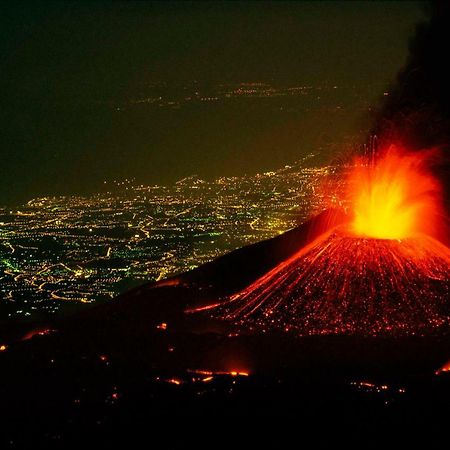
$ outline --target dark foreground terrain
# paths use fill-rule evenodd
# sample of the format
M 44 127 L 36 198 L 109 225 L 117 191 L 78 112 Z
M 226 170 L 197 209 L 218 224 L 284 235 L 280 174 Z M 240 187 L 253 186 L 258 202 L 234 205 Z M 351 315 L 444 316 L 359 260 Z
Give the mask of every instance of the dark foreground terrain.
M 105 447 L 130 445 L 138 437 L 145 439 L 139 447 L 173 448 L 208 447 L 220 444 L 234 447 L 291 448 L 332 448 L 342 444 L 365 448 L 423 443 L 428 448 L 446 448 L 448 423 L 450 416 L 450 371 L 440 370 L 450 360 L 450 339 L 445 335 L 403 338 L 343 336 L 317 336 L 301 337 L 288 333 L 269 333 L 235 332 L 225 322 L 208 319 L 207 315 L 185 314 L 186 309 L 199 307 L 240 289 L 292 254 L 321 231 L 318 222 L 323 224 L 330 218 L 323 216 L 278 238 L 239 250 L 178 278 L 136 289 L 112 302 L 54 323 L 36 325 L 30 328 L 3 331 L 3 349 L 0 353 L 0 407 L 2 448 L 38 447 L 45 448 L 95 444 Z

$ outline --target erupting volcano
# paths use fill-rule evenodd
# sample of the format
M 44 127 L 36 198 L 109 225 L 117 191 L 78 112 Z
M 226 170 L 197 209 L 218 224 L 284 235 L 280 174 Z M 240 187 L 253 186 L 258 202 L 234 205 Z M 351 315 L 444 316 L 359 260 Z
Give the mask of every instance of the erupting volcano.
M 430 173 L 428 166 L 432 153 L 428 152 L 410 154 L 401 152 L 393 145 L 374 163 L 369 164 L 361 159 L 355 160 L 347 180 L 348 192 L 346 203 L 349 207 L 348 222 L 334 227 L 244 289 L 208 311 L 214 317 L 230 321 L 242 329 L 294 331 L 301 335 L 324 334 L 392 335 L 409 335 L 434 333 L 448 329 L 450 322 L 450 304 L 448 297 L 450 286 L 450 249 L 438 240 L 439 221 L 444 218 L 440 205 L 440 184 Z

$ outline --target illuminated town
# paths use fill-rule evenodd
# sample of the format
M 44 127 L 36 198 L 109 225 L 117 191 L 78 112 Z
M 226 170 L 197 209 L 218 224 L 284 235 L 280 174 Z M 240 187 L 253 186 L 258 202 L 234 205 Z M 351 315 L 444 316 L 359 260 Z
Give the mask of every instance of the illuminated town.
M 325 176 L 337 170 L 333 166 L 315 167 L 315 155 L 310 154 L 298 162 L 275 171 L 244 177 L 221 178 L 208 182 L 195 176 L 182 179 L 171 186 L 151 186 L 137 185 L 131 180 L 104 184 L 107 192 L 85 197 L 76 196 L 35 198 L 16 209 L 2 208 L 0 215 L 0 238 L 2 307 L 10 318 L 40 317 L 82 304 L 111 299 L 120 293 L 147 281 L 157 281 L 192 269 L 236 248 L 272 237 L 296 226 L 313 212 L 321 209 L 325 200 L 318 189 Z
M 220 445 L 258 450 L 298 447 L 359 449 L 412 448 L 423 442 L 425 450 L 447 448 L 450 398 L 450 72 L 445 62 L 450 41 L 450 1 L 260 1 L 98 0 L 86 1 L 23 0 L 0 3 L 1 92 L 0 263 L 0 449 L 107 448 L 159 445 L 171 450 Z
M 376 83 L 358 86 L 327 84 L 287 84 L 253 81 L 229 83 L 214 83 L 210 85 L 194 80 L 195 81 L 172 84 L 160 81 L 156 82 L 148 82 L 136 89 L 136 94 L 122 99 L 110 100 L 98 100 L 98 103 L 114 108 L 117 112 L 123 112 L 145 106 L 173 110 L 208 103 L 225 103 L 231 106 L 247 99 L 262 100 L 259 106 L 271 106 L 275 109 L 289 113 L 301 111 L 307 108 L 315 109 L 319 107 L 326 108 L 328 113 L 338 112 L 350 105 L 356 105 L 360 108 L 370 108 L 367 98 L 367 92 L 380 90 L 383 86 Z M 346 99 L 342 99 L 342 92 L 346 93 Z M 264 105 L 264 100 L 269 99 L 270 103 Z M 384 96 L 389 94 L 385 91 Z

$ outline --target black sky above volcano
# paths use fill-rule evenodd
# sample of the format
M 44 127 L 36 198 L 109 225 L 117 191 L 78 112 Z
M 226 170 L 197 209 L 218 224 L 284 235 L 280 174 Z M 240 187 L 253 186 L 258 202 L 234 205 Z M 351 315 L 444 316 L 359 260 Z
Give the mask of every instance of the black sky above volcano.
M 409 44 L 410 51 L 406 64 L 392 83 L 389 96 L 384 99 L 376 116 L 373 132 L 386 142 L 397 138 L 406 143 L 408 149 L 419 151 L 431 148 L 439 149 L 440 155 L 435 165 L 435 171 L 444 186 L 444 199 L 448 210 L 450 205 L 450 68 L 447 62 L 450 43 L 450 6 L 448 2 L 439 0 L 428 3 L 428 18 L 418 24 Z
M 407 55 L 407 42 L 415 23 L 423 17 L 423 6 L 414 2 L 198 2 L 33 2 L 3 2 L 0 6 L 0 51 L 2 58 L 0 74 L 0 94 L 2 101 L 0 120 L 2 175 L 0 179 L 0 203 L 25 200 L 38 195 L 93 191 L 106 179 L 134 177 L 145 183 L 168 183 L 192 173 L 208 176 L 257 172 L 291 162 L 321 143 L 339 140 L 343 134 L 350 132 L 361 112 L 350 107 L 340 112 L 340 119 L 321 113 L 314 115 L 290 115 L 272 110 L 212 107 L 206 110 L 156 113 L 145 111 L 121 114 L 105 106 L 147 94 L 148 82 L 165 81 L 169 86 L 194 80 L 207 85 L 224 82 L 265 81 L 273 83 L 327 84 L 360 88 L 368 104 L 379 95 L 401 66 Z M 348 91 L 336 91 L 337 102 L 348 102 Z M 376 93 L 370 83 L 377 83 Z

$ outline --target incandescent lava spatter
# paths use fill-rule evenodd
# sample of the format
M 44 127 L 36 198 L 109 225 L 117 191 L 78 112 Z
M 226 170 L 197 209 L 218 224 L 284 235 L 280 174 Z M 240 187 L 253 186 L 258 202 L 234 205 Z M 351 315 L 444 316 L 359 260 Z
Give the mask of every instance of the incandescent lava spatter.
M 433 333 L 446 328 L 450 325 L 450 305 L 448 300 L 450 289 L 450 249 L 427 235 L 419 235 L 403 240 L 374 239 L 354 236 L 341 229 L 336 229 L 317 240 L 237 294 L 209 312 L 214 316 L 233 321 L 239 327 L 263 330 L 278 329 L 297 332 L 302 335 L 323 334 L 402 335 Z
M 443 213 L 440 204 L 440 186 L 428 170 L 428 159 L 433 152 L 410 154 L 391 145 L 374 164 L 356 160 L 347 182 L 349 189 L 347 203 L 353 217 L 349 224 L 333 228 L 264 275 L 243 290 L 206 310 L 213 317 L 230 321 L 240 329 L 266 331 L 274 329 L 295 332 L 301 335 L 338 334 L 349 334 L 373 336 L 386 335 L 398 336 L 439 333 L 450 328 L 450 249 L 432 235 L 440 228 L 438 222 Z

